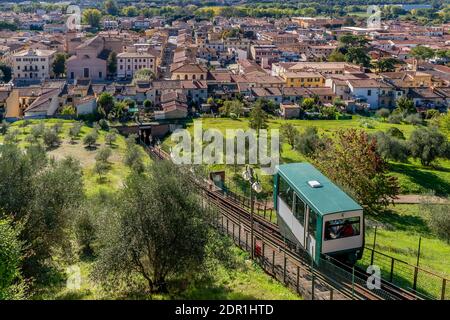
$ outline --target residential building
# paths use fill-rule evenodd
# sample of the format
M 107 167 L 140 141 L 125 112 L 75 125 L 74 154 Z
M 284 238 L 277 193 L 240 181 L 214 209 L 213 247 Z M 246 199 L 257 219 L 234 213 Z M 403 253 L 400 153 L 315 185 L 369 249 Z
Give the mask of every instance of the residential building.
M 30 49 L 28 50 L 24 50 L 16 53 L 12 55 L 13 67 L 13 78 L 16 80 L 42 80 L 50 78 L 52 74 L 51 68 L 54 56 L 57 51 L 51 50 Z
M 123 52 L 117 55 L 117 78 L 132 78 L 135 72 L 142 69 L 148 69 L 152 71 L 156 76 L 156 57 L 152 54 L 148 52 L 144 51 L 138 51 L 134 52 Z
M 288 72 L 283 74 L 282 78 L 284 78 L 286 82 L 286 86 L 293 87 L 320 87 L 324 86 L 325 82 L 325 78 L 321 74 L 317 72 Z

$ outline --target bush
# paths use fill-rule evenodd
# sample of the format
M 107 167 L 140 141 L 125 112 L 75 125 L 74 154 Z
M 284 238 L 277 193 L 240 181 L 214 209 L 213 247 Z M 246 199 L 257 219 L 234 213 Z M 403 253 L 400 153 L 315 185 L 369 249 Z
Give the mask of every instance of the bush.
M 420 127 L 412 132 L 409 141 L 409 147 L 411 151 L 411 155 L 415 158 L 420 159 L 422 165 L 428 166 L 438 157 L 448 157 L 449 145 L 446 137 L 442 134 L 435 128 L 428 128 Z
M 424 200 L 421 204 L 421 210 L 427 213 L 428 217 L 429 217 L 428 222 L 429 227 L 435 234 L 444 239 L 450 244 L 450 203 L 438 204 L 432 202 L 432 197 L 434 197 L 434 193 L 432 193 L 425 197 L 424 196 Z
M 402 131 L 399 129 L 395 127 L 390 127 L 386 132 L 389 136 L 394 137 L 398 139 L 405 140 L 405 137 Z
M 63 126 L 63 122 L 61 121 L 56 122 L 53 126 L 53 130 L 54 130 L 56 134 L 60 134 L 62 131 Z
M 92 148 L 96 144 L 98 137 L 98 133 L 94 130 L 92 130 L 89 134 L 85 135 L 85 136 L 83 139 L 83 144 L 90 148 Z
M 377 109 L 376 114 L 377 116 L 384 119 L 388 118 L 390 114 L 390 110 L 386 108 L 382 108 L 378 110 Z
M 402 140 L 396 138 L 384 133 L 385 132 L 378 131 L 372 136 L 376 139 L 377 145 L 377 151 L 384 159 L 402 162 L 406 162 L 410 154 L 408 146 L 406 142 Z
M 59 145 L 60 143 L 60 139 L 56 131 L 55 132 L 55 128 L 51 129 L 45 129 L 43 135 L 43 139 L 44 143 L 48 148 L 52 148 Z
M 406 123 L 414 125 L 419 125 L 423 124 L 423 120 L 420 114 L 410 114 L 406 116 L 404 120 Z
M 112 153 L 111 149 L 108 147 L 103 147 L 99 149 L 95 158 L 98 162 L 99 161 L 107 162 Z
M 27 119 L 25 120 L 21 122 L 20 121 L 19 127 L 24 128 L 30 125 L 31 123 L 31 121 Z
M 365 128 L 370 129 L 374 129 L 375 127 L 375 125 L 373 121 L 369 120 L 361 120 L 359 126 Z
M 312 156 L 316 150 L 320 145 L 320 138 L 318 135 L 317 128 L 313 127 L 307 127 L 303 133 L 299 134 L 296 140 L 295 147 L 298 151 L 304 155 L 308 156 Z
M 83 254 L 89 256 L 93 255 L 93 249 L 92 247 L 93 243 L 96 239 L 96 227 L 93 220 L 92 215 L 91 217 L 92 211 L 90 208 L 86 208 L 85 206 L 81 206 L 75 222 L 75 233 L 77 241 L 80 247 Z
M 112 146 L 116 140 L 117 138 L 116 133 L 114 132 L 108 132 L 105 137 L 105 141 L 108 145 Z
M 71 141 L 74 141 L 79 135 L 81 130 L 82 124 L 78 122 L 76 123 L 74 123 L 72 127 L 69 130 L 69 135 L 71 139 Z
M 426 118 L 429 119 L 435 118 L 439 117 L 440 114 L 438 110 L 434 109 L 430 109 L 426 111 Z
M 401 114 L 397 113 L 392 113 L 388 118 L 388 122 L 394 124 L 401 124 L 402 120 L 403 120 L 403 116 Z
M 430 213 L 429 227 L 439 236 L 446 239 L 447 243 L 450 243 L 450 205 L 435 205 L 433 210 Z
M 22 262 L 22 256 L 23 244 L 19 239 L 19 231 L 13 227 L 13 222 L 8 219 L 0 219 L 0 296 L 0 300 L 6 300 L 19 299 L 23 298 L 24 292 L 23 293 L 24 286 L 20 270 Z
M 102 179 L 107 172 L 109 168 L 109 164 L 103 161 L 96 161 L 94 168 L 94 172 L 100 176 Z
M 4 142 L 5 144 L 10 143 L 14 144 L 18 142 L 19 140 L 18 136 L 19 136 L 20 133 L 18 129 L 13 129 L 15 130 L 9 130 L 4 136 Z
M 129 167 L 134 171 L 139 172 L 143 172 L 145 167 L 143 161 L 143 156 L 141 150 L 137 145 L 133 144 L 129 144 L 128 146 L 127 144 L 127 149 L 125 155 L 123 159 L 124 164 Z
M 109 126 L 108 121 L 104 119 L 100 119 L 98 123 L 99 127 L 103 130 L 105 131 L 109 130 Z
M 0 125 L 0 134 L 5 135 L 7 132 L 9 127 L 9 123 L 8 123 L 5 121 L 3 121 Z
M 39 122 L 41 123 L 35 125 L 31 127 L 30 134 L 36 138 L 38 138 L 42 136 L 44 132 L 45 128 L 45 124 L 43 122 Z

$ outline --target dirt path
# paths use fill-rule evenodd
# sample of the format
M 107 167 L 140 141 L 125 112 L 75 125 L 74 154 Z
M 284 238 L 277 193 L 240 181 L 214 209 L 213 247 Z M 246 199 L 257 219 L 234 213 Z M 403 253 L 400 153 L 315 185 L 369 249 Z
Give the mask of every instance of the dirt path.
M 403 195 L 398 195 L 394 201 L 394 203 L 399 204 L 419 204 L 423 202 L 425 200 L 423 195 L 417 194 L 407 194 Z M 434 196 L 432 197 L 428 197 L 427 201 L 433 203 L 439 203 L 444 204 L 449 202 L 447 199 L 443 197 Z M 272 209 L 273 207 L 273 202 L 269 200 L 266 204 L 266 208 L 268 209 Z M 262 208 L 264 206 L 264 202 L 262 202 L 261 204 Z
M 419 204 L 423 202 L 425 200 L 423 195 L 407 194 L 409 195 L 398 195 L 394 201 L 394 203 L 401 204 Z M 435 196 L 431 197 L 427 197 L 427 201 L 433 203 L 448 203 L 448 201 L 446 198 Z

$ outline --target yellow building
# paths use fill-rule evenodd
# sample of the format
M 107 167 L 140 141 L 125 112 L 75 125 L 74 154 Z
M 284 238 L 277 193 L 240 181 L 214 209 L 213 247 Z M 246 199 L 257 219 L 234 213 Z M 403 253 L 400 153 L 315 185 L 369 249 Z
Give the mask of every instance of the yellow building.
M 320 73 L 314 72 L 288 72 L 283 75 L 287 87 L 323 87 L 325 83 L 325 79 Z

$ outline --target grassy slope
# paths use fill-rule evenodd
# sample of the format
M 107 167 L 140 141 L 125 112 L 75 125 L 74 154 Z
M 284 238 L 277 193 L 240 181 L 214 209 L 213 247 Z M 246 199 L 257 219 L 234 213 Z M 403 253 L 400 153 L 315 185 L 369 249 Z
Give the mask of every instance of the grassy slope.
M 390 163 L 391 172 L 394 176 L 398 177 L 401 188 L 401 193 L 406 194 L 412 194 L 423 193 L 430 189 L 435 191 L 437 194 L 446 195 L 450 194 L 450 160 L 439 159 L 432 168 L 422 166 L 418 160 L 410 159 L 408 163 Z M 283 123 L 290 123 L 302 130 L 307 127 L 314 127 L 318 128 L 320 134 L 331 134 L 340 129 L 361 128 L 360 123 L 364 118 L 355 116 L 350 120 L 286 120 L 272 119 L 268 121 L 269 129 L 279 129 Z M 224 133 L 226 129 L 248 129 L 248 119 L 244 118 L 234 120 L 226 118 L 205 118 L 201 120 L 203 129 L 214 129 L 219 130 Z M 392 127 L 396 127 L 402 131 L 407 139 L 415 127 L 407 124 L 393 124 L 371 120 L 370 122 L 375 128 L 366 129 L 368 132 L 385 131 Z M 294 150 L 285 142 L 281 147 L 282 151 L 280 161 L 286 163 L 303 161 L 307 160 L 302 155 Z M 262 177 L 263 187 L 267 195 L 271 193 L 272 187 L 271 177 Z M 235 169 L 221 165 L 216 165 L 211 168 L 219 170 L 226 170 L 230 177 Z M 167 149 L 174 144 L 169 137 L 164 142 L 163 147 Z M 189 123 L 188 128 L 193 134 L 193 124 Z M 239 188 L 244 192 L 243 187 L 239 185 Z
M 71 156 L 79 160 L 83 171 L 84 184 L 86 193 L 89 196 L 102 190 L 109 191 L 117 190 L 122 184 L 130 169 L 124 165 L 122 161 L 125 150 L 125 137 L 118 135 L 116 141 L 112 147 L 112 155 L 109 160 L 110 168 L 104 179 L 101 181 L 98 176 L 93 173 L 93 168 L 95 164 L 95 157 L 100 147 L 105 145 L 104 137 L 107 131 L 100 130 L 96 149 L 91 150 L 84 147 L 82 141 L 83 137 L 93 129 L 87 126 L 83 126 L 79 137 L 74 144 L 70 144 L 70 139 L 68 133 L 72 125 L 73 121 L 65 120 L 66 121 L 51 119 L 49 120 L 33 120 L 27 127 L 21 127 L 24 121 L 19 121 L 12 124 L 10 130 L 20 130 L 19 140 L 19 144 L 22 148 L 26 146 L 25 138 L 30 132 L 32 126 L 40 121 L 44 121 L 46 127 L 50 127 L 59 121 L 63 121 L 63 128 L 60 136 L 62 144 L 57 148 L 47 152 L 49 156 L 58 159 Z M 0 136 L 0 143 L 4 138 Z M 145 160 L 149 163 L 149 160 L 146 156 Z
M 377 249 L 402 260 L 412 263 L 416 263 L 417 248 L 419 236 L 423 237 L 422 246 L 423 247 L 421 265 L 427 268 L 450 276 L 450 246 L 437 238 L 427 229 L 426 218 L 421 215 L 418 205 L 395 205 L 390 212 L 375 218 L 385 226 L 378 229 Z M 437 163 L 434 168 L 427 168 L 422 166 L 419 161 L 411 159 L 408 164 L 391 162 L 391 173 L 399 178 L 402 193 L 422 193 L 432 189 L 438 194 L 450 194 L 450 161 L 441 159 Z M 314 126 L 318 128 L 320 133 L 330 134 L 340 129 L 351 128 L 360 128 L 361 118 L 355 117 L 351 120 L 269 120 L 269 128 L 278 128 L 284 123 L 291 123 L 301 130 L 308 126 Z M 248 129 L 248 119 L 204 118 L 202 124 L 204 129 L 217 129 L 223 132 L 227 129 Z M 234 166 L 214 165 L 211 169 L 223 170 L 227 172 L 228 179 L 227 183 L 233 191 L 237 191 L 244 194 L 248 194 L 248 184 L 243 181 L 239 174 L 242 169 L 237 169 L 238 177 L 231 178 L 234 174 Z M 385 131 L 391 127 L 398 127 L 408 139 L 415 126 L 405 124 L 397 125 L 373 121 L 374 129 L 365 129 L 370 132 L 380 130 Z M 283 144 L 280 162 L 297 162 L 306 160 L 302 155 L 294 150 L 287 144 Z M 260 176 L 266 196 L 270 196 L 272 188 L 272 176 Z M 373 242 L 373 234 L 372 229 L 368 227 L 366 242 L 368 244 Z M 166 148 L 173 144 L 169 137 L 164 143 Z M 193 127 L 190 123 L 188 129 L 193 133 Z
M 244 269 L 231 270 L 221 266 L 217 276 L 213 282 L 190 288 L 181 296 L 174 298 L 199 299 L 298 299 L 299 297 L 266 274 L 259 267 L 251 265 Z M 79 160 L 82 166 L 85 191 L 88 196 L 92 195 L 102 190 L 110 192 L 119 189 L 130 171 L 121 161 L 125 152 L 125 138 L 119 135 L 112 149 L 113 153 L 109 160 L 111 166 L 104 180 L 100 181 L 99 177 L 92 172 L 95 162 L 95 156 L 99 147 L 105 145 L 104 139 L 106 132 L 100 131 L 96 150 L 87 150 L 82 143 L 82 137 L 94 129 L 83 125 L 80 136 L 74 144 L 69 143 L 68 131 L 72 125 L 73 121 L 63 121 L 63 129 L 60 135 L 62 142 L 59 147 L 49 152 L 49 156 L 60 159 L 70 155 Z M 42 288 L 40 292 L 33 298 L 37 299 L 95 299 L 128 298 L 126 297 L 113 297 L 108 293 L 103 292 L 96 284 L 89 280 L 89 274 L 93 263 L 88 261 L 81 261 L 76 264 L 81 269 L 82 283 L 80 290 L 68 290 L 65 286 L 65 276 L 56 281 L 54 286 Z M 19 145 L 23 147 L 27 145 L 25 138 L 30 132 L 31 126 L 41 121 L 45 122 L 46 127 L 50 127 L 59 121 L 53 120 L 40 120 L 32 121 L 27 127 L 21 127 L 22 121 L 12 124 L 10 130 L 20 130 Z M 246 254 L 236 248 L 235 252 L 241 261 L 245 261 Z M 140 296 L 136 298 L 145 298 L 168 299 L 174 297 L 164 296 Z M 145 161 L 149 164 L 150 158 L 144 157 Z M 4 138 L 0 136 L 0 144 Z
M 53 286 L 49 286 L 41 289 L 33 298 L 39 300 L 85 300 L 108 299 L 152 299 L 156 300 L 179 299 L 189 299 L 202 300 L 206 299 L 237 300 L 297 300 L 301 298 L 265 273 L 260 267 L 250 261 L 247 253 L 235 247 L 234 251 L 239 267 L 236 269 L 230 269 L 222 265 L 219 265 L 213 279 L 207 280 L 200 283 L 195 283 L 188 286 L 184 292 L 177 292 L 174 291 L 170 294 L 146 294 L 130 292 L 122 294 L 107 292 L 91 280 L 89 276 L 93 265 L 91 261 L 83 261 L 76 264 L 80 269 L 81 277 L 81 286 L 79 290 L 67 289 L 65 285 L 65 281 L 59 281 Z
M 450 245 L 432 234 L 427 225 L 427 221 L 428 217 L 421 212 L 420 205 L 392 205 L 386 212 L 376 217 L 370 217 L 375 221 L 378 226 L 375 250 L 416 266 L 417 261 L 419 237 L 422 237 L 420 259 L 419 265 L 423 268 L 442 276 L 450 277 Z M 423 272 L 419 272 L 418 281 L 418 288 L 430 295 L 439 298 L 441 293 L 441 288 L 442 282 L 439 277 L 432 276 Z M 394 266 L 394 273 L 399 276 L 393 280 L 411 288 L 414 277 L 414 268 L 405 265 L 397 262 Z M 390 275 L 391 260 L 377 254 L 373 264 L 379 265 L 388 277 Z M 366 245 L 372 248 L 374 240 L 375 229 L 372 224 L 371 226 L 366 226 Z M 367 265 L 371 263 L 370 251 L 366 250 L 363 257 L 362 264 Z M 450 292 L 447 290 L 446 298 L 450 299 Z

